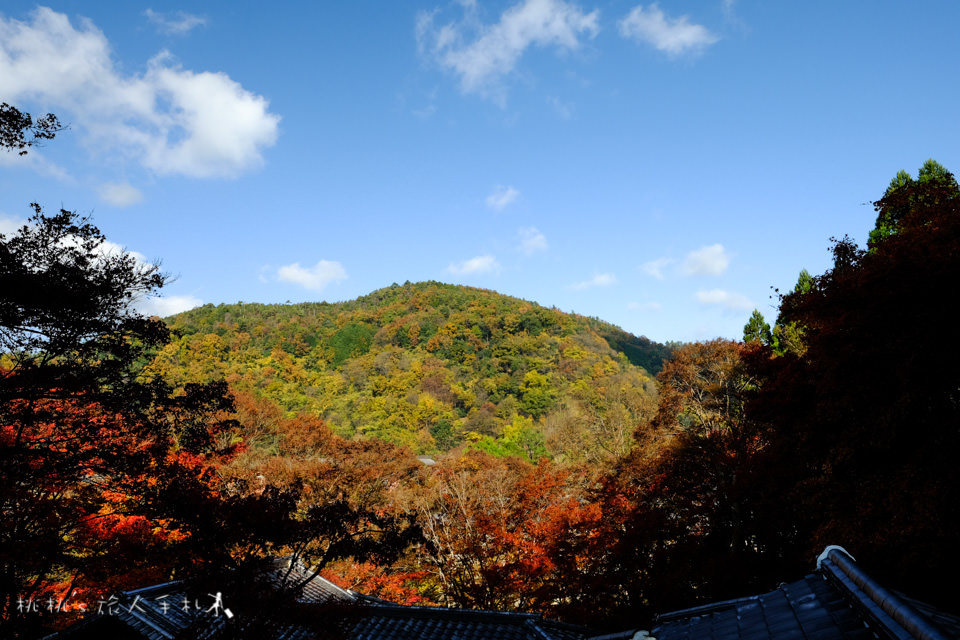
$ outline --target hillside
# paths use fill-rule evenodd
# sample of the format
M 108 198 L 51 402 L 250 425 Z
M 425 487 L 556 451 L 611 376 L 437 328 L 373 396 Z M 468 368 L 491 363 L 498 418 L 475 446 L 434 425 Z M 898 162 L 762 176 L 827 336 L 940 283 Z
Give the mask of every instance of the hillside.
M 533 459 L 545 454 L 560 460 L 597 461 L 619 455 L 630 446 L 633 427 L 652 410 L 655 391 L 650 370 L 657 371 L 670 349 L 593 318 L 578 316 L 481 289 L 429 282 L 390 286 L 349 302 L 278 305 L 247 304 L 207 305 L 167 319 L 179 338 L 160 352 L 152 366 L 178 381 L 226 378 L 235 389 L 271 398 L 290 414 L 305 413 L 322 417 L 341 436 L 372 436 L 425 453 L 445 451 L 464 442 L 499 455 L 510 453 Z

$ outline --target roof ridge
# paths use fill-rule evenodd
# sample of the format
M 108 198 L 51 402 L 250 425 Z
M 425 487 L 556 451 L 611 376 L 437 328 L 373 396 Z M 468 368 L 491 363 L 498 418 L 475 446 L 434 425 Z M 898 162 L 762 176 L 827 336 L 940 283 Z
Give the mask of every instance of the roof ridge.
M 875 581 L 854 562 L 852 556 L 840 547 L 829 548 L 820 564 L 820 570 L 874 621 L 896 637 L 903 637 L 902 631 L 919 640 L 949 640 L 949 638 L 924 616 L 898 596 Z
M 477 609 L 455 608 L 436 606 L 406 605 L 394 603 L 383 604 L 370 602 L 368 611 L 375 615 L 408 615 L 412 612 L 416 614 L 427 614 L 434 616 L 457 618 L 500 618 L 512 620 L 525 619 L 523 620 L 536 622 L 544 620 L 543 614 L 539 613 L 523 612 L 496 611 Z
M 551 637 L 537 624 L 542 620 L 530 619 L 529 618 L 524 622 L 524 626 L 526 627 L 541 640 L 551 640 Z
M 757 595 L 738 598 L 691 607 L 685 609 L 654 615 L 654 626 L 658 626 L 663 623 L 678 619 L 694 616 L 706 615 L 720 611 L 728 610 L 746 602 L 759 600 L 760 596 Z

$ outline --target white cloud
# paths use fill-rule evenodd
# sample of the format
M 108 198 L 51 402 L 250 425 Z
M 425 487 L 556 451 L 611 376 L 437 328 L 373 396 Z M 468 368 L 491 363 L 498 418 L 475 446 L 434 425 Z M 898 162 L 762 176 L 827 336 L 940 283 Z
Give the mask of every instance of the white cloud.
M 674 261 L 669 258 L 660 258 L 655 260 L 647 262 L 640 266 L 640 269 L 645 273 L 659 280 L 663 280 L 664 278 L 663 269 Z
M 143 197 L 141 192 L 130 184 L 124 183 L 106 183 L 100 186 L 99 191 L 100 198 L 109 204 L 119 207 L 125 207 L 142 201 Z
M 683 267 L 683 271 L 685 275 L 707 275 L 716 276 L 720 275 L 728 268 L 730 260 L 730 256 L 721 244 L 714 244 L 689 253 L 686 258 Z
M 465 14 L 462 20 L 441 25 L 435 25 L 436 11 L 420 13 L 417 20 L 416 33 L 419 50 L 432 58 L 441 66 L 453 71 L 460 76 L 461 90 L 465 93 L 476 93 L 493 98 L 502 104 L 504 100 L 500 80 L 513 70 L 524 53 L 532 45 L 567 50 L 579 49 L 581 34 L 593 37 L 598 33 L 598 10 L 585 14 L 575 5 L 559 0 L 523 0 L 503 11 L 497 24 L 483 25 L 477 20 L 475 2 L 461 2 Z
M 25 219 L 8 216 L 4 214 L 0 214 L 0 233 L 8 238 L 13 235 L 26 223 Z
M 548 244 L 546 238 L 539 230 L 533 227 L 524 228 L 519 231 L 521 241 L 519 249 L 528 256 L 540 251 L 544 251 L 548 249 Z
M 184 35 L 196 27 L 207 25 L 207 19 L 204 17 L 180 11 L 165 13 L 153 11 L 149 8 L 143 12 L 149 21 L 155 25 L 161 33 L 172 35 Z
M 22 167 L 26 167 L 42 175 L 47 175 L 63 182 L 75 182 L 65 169 L 45 158 L 42 153 L 38 151 L 35 145 L 27 155 L 21 156 L 16 153 L 4 152 L 0 152 L 0 166 L 17 168 Z
M 695 296 L 699 303 L 706 306 L 720 306 L 725 310 L 734 312 L 749 311 L 755 308 L 755 305 L 747 298 L 741 294 L 733 293 L 718 289 L 714 289 L 709 291 L 698 291 Z
M 485 201 L 487 206 L 498 211 L 502 210 L 515 201 L 520 195 L 520 191 L 511 186 L 498 185 L 491 194 L 487 196 Z
M 141 267 L 147 267 L 151 266 L 144 255 L 138 252 L 130 250 L 117 243 L 104 239 L 94 250 L 94 255 L 107 257 L 119 254 L 126 254 L 134 258 Z M 8 239 L 19 232 L 25 226 L 34 226 L 30 220 L 0 213 L 0 234 L 5 235 Z M 73 247 L 79 247 L 81 243 L 75 236 L 67 236 L 62 242 L 62 246 Z M 88 221 L 93 225 L 93 220 Z
M 695 53 L 716 42 L 720 39 L 701 25 L 691 24 L 686 16 L 675 18 L 668 18 L 655 2 L 645 9 L 641 6 L 637 6 L 624 18 L 619 23 L 619 29 L 622 36 L 646 43 L 672 56 L 680 55 L 688 52 Z
M 571 289 L 577 290 L 581 290 L 589 288 L 610 286 L 616 283 L 616 278 L 614 274 L 606 273 L 595 275 L 591 280 L 583 281 L 570 286 Z
M 195 296 L 150 297 L 142 300 L 135 304 L 135 308 L 144 315 L 151 316 L 167 317 L 202 305 L 203 301 Z
M 130 250 L 116 243 L 107 240 L 98 245 L 96 252 L 102 256 L 109 256 L 122 254 L 126 254 L 134 258 L 141 267 L 149 267 L 153 263 L 149 263 L 144 255 L 136 251 Z
M 449 272 L 456 275 L 467 275 L 496 272 L 500 270 L 500 266 L 494 256 L 488 255 L 479 256 L 454 264 L 450 264 L 448 268 Z
M 130 305 L 132 309 L 147 316 L 155 316 L 166 317 L 202 305 L 204 301 L 192 296 L 153 296 L 139 297 L 133 299 Z M 155 264 L 148 261 L 142 253 L 130 250 L 117 243 L 105 239 L 94 249 L 93 258 L 107 258 L 124 254 L 133 258 L 137 269 L 149 270 L 155 268 Z M 22 227 L 31 223 L 26 219 L 10 217 L 0 214 L 0 233 L 9 238 L 19 232 Z M 62 246 L 69 247 L 79 247 L 81 241 L 71 235 L 62 241 Z
M 65 15 L 40 6 L 32 13 L 28 23 L 0 17 L 0 94 L 8 101 L 38 100 L 84 135 L 91 149 L 133 159 L 158 174 L 177 174 L 195 177 L 233 177 L 263 163 L 262 150 L 275 144 L 280 117 L 269 112 L 267 99 L 248 91 L 224 73 L 185 71 L 164 51 L 149 61 L 143 74 L 125 74 L 115 67 L 106 36 L 88 19 L 80 19 L 76 28 Z
M 294 283 L 315 291 L 321 291 L 330 284 L 342 281 L 348 277 L 346 271 L 340 263 L 334 261 L 320 260 L 312 267 L 306 268 L 297 263 L 280 267 L 277 272 L 278 280 Z
M 663 308 L 661 304 L 653 301 L 645 303 L 634 302 L 627 303 L 627 308 L 631 310 L 640 311 L 659 311 Z

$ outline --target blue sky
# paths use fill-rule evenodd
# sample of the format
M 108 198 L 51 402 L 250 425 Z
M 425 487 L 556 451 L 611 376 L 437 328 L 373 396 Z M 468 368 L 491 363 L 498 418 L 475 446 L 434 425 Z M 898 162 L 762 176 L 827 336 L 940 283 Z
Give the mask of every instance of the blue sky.
M 957 118 L 960 2 L 774 2 L 755 0 L 624 1 L 324 2 L 310 6 L 244 2 L 124 3 L 59 2 L 44 6 L 9 0 L 0 7 L 0 99 L 35 114 L 54 112 L 71 128 L 24 158 L 0 153 L 0 232 L 8 232 L 29 215 L 28 202 L 90 214 L 109 239 L 161 265 L 177 279 L 147 309 L 164 314 L 204 303 L 348 300 L 395 282 L 436 280 L 482 287 L 605 320 L 657 341 L 739 338 L 753 307 L 775 317 L 771 287 L 791 288 L 802 268 L 818 274 L 829 266 L 829 237 L 847 234 L 863 242 L 876 217 L 871 205 L 899 168 L 914 173 L 929 156 L 960 171 Z

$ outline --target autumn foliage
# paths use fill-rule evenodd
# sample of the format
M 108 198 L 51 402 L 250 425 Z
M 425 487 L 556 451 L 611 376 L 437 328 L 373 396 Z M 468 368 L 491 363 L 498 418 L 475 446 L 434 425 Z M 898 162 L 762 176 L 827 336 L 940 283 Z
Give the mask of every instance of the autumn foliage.
M 418 535 L 418 529 L 402 517 L 340 491 L 318 490 L 320 478 L 302 470 L 264 482 L 226 472 L 228 463 L 248 447 L 240 420 L 256 417 L 256 407 L 243 406 L 238 414 L 224 380 L 172 383 L 147 367 L 154 353 L 171 339 L 169 330 L 159 319 L 140 316 L 131 306 L 140 297 L 152 294 L 166 282 L 155 266 L 142 264 L 127 253 L 110 251 L 98 229 L 69 211 L 46 217 L 38 208 L 30 223 L 10 238 L 0 237 L 0 555 L 0 623 L 3 637 L 28 637 L 70 622 L 81 610 L 62 606 L 64 600 L 93 602 L 113 592 L 176 578 L 192 581 L 221 580 L 220 589 L 251 605 L 250 581 L 272 556 L 292 555 L 312 566 L 347 557 L 391 563 Z M 332 435 L 318 420 L 290 420 L 282 445 L 285 455 L 314 455 Z M 59 605 L 37 608 L 35 603 L 48 601 Z M 251 435 L 265 427 L 252 422 Z M 336 486 L 343 478 L 323 476 Z
M 597 506 L 583 503 L 581 493 L 569 472 L 556 468 L 545 460 L 535 467 L 516 459 L 497 459 L 479 452 L 471 452 L 428 474 L 425 490 L 417 504 L 424 533 L 430 545 L 428 556 L 429 570 L 441 586 L 446 603 L 464 607 L 504 610 L 554 612 L 575 595 L 567 578 L 583 558 L 565 552 L 572 549 L 569 541 L 582 530 L 589 530 L 601 515 Z
M 941 331 L 949 324 L 949 285 L 960 277 L 960 192 L 953 177 L 932 161 L 925 164 L 918 181 L 896 181 L 877 204 L 877 230 L 866 250 L 846 238 L 834 242 L 834 267 L 816 278 L 809 293 L 787 295 L 781 302 L 781 314 L 805 328 L 806 351 L 802 357 L 787 357 L 755 362 L 762 389 L 752 408 L 755 420 L 774 435 L 763 469 L 782 499 L 770 513 L 771 520 L 788 518 L 797 523 L 798 544 L 805 555 L 829 542 L 840 541 L 877 576 L 900 589 L 954 609 L 956 605 L 945 600 L 936 576 L 955 575 L 960 568 L 960 516 L 955 505 L 960 504 L 960 444 L 957 364 L 960 348 Z
M 209 307 L 174 320 L 182 335 L 129 310 L 131 300 L 163 285 L 163 276 L 125 255 L 103 255 L 100 232 L 68 211 L 48 219 L 38 211 L 33 226 L 0 243 L 0 603 L 5 635 L 25 637 L 51 621 L 18 612 L 18 598 L 89 597 L 177 577 L 216 587 L 255 611 L 254 577 L 277 556 L 293 556 L 342 586 L 398 603 L 541 612 L 559 619 L 613 629 L 642 626 L 657 612 L 756 593 L 810 570 L 813 556 L 827 544 L 842 544 L 883 581 L 949 608 L 932 576 L 960 572 L 958 348 L 943 336 L 945 284 L 960 278 L 960 193 L 952 176 L 931 166 L 927 180 L 897 182 L 877 204 L 879 230 L 864 250 L 846 237 L 833 244 L 834 266 L 819 277 L 803 273 L 796 289 L 781 297 L 776 331 L 766 331 L 758 313 L 747 344 L 721 339 L 679 346 L 657 375 L 655 403 L 649 378 L 609 344 L 640 349 L 607 326 L 515 300 L 431 283 L 384 289 L 352 303 L 275 308 Z

